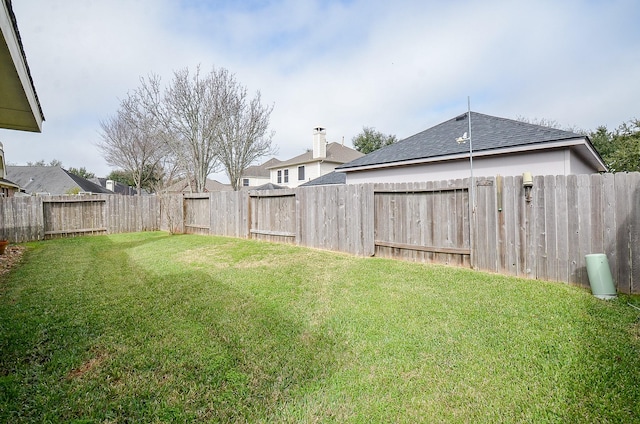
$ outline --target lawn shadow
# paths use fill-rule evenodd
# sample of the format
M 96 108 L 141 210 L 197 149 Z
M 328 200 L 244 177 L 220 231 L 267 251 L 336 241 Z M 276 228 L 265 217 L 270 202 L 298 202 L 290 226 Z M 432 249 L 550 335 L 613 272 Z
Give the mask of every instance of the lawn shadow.
M 149 408 L 142 417 L 185 416 L 198 420 L 253 421 L 277 415 L 283 405 L 330 376 L 336 367 L 338 339 L 317 328 L 313 328 L 291 310 L 290 305 L 263 296 L 244 286 L 242 281 L 227 282 L 224 271 L 208 272 L 183 263 L 176 267 L 164 266 L 152 270 L 155 258 L 131 255 L 131 249 L 145 248 L 158 242 L 171 244 L 171 238 L 175 237 L 177 252 L 184 248 L 182 237 L 166 235 L 101 240 L 97 247 L 100 254 L 84 270 L 91 273 L 92 283 L 84 285 L 85 295 L 80 299 L 74 294 L 69 295 L 64 309 L 71 311 L 78 306 L 82 307 L 85 325 L 93 327 L 94 339 L 86 343 L 86 356 L 78 359 L 64 374 L 81 377 L 70 382 L 78 392 L 85 391 L 84 384 L 96 379 L 110 379 L 117 374 L 122 397 L 110 398 L 113 387 L 100 388 L 95 407 L 74 406 L 101 420 L 117 418 L 125 420 L 138 416 L 141 401 Z M 172 262 L 170 253 L 161 263 Z
M 335 339 L 311 328 L 287 309 L 287 305 L 272 301 L 226 282 L 219 276 L 196 269 L 179 267 L 178 271 L 154 273 L 132 258 L 130 250 L 155 245 L 175 236 L 167 234 L 143 234 L 69 239 L 47 243 L 28 259 L 29 263 L 12 284 L 17 285 L 16 302 L 3 304 L 0 374 L 1 416 L 11 421 L 18 416 L 33 421 L 70 421 L 76 419 L 124 421 L 158 421 L 170 417 L 187 421 L 255 421 L 277 413 L 281 406 L 312 385 L 331 375 L 335 362 Z M 50 266 L 52 256 L 64 256 L 55 267 Z

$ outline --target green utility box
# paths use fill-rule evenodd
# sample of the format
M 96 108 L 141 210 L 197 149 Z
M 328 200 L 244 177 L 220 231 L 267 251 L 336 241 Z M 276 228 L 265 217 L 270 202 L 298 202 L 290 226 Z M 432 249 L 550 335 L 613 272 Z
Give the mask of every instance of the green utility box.
M 587 272 L 592 292 L 593 295 L 598 298 L 607 300 L 615 298 L 617 294 L 613 281 L 611 272 L 606 255 L 604 254 L 589 254 L 585 256 Z

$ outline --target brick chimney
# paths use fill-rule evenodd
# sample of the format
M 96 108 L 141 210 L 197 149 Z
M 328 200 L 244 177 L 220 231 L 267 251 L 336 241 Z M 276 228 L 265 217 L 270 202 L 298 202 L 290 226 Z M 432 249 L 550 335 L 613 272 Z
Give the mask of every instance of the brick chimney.
M 326 158 L 326 144 L 327 146 L 326 137 L 326 129 L 318 126 L 318 127 L 314 128 L 313 133 L 313 158 Z

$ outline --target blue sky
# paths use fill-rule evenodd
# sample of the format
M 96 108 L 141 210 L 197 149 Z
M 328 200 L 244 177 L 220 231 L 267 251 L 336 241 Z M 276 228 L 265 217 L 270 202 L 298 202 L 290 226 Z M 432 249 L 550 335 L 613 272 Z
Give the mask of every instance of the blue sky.
M 62 2 L 23 0 L 12 2 L 31 70 L 46 118 L 41 135 L 0 129 L 8 163 L 20 164 L 40 160 L 60 159 L 66 167 L 83 167 L 103 177 L 110 171 L 94 144 L 99 141 L 99 123 L 117 110 L 120 100 L 139 85 L 139 78 L 155 72 L 168 82 L 173 70 L 200 65 L 206 71 L 213 66 L 227 68 L 252 92 L 259 90 L 265 103 L 275 105 L 270 121 L 279 158 L 285 160 L 311 147 L 313 126 L 326 126 L 328 140 L 350 142 L 366 125 L 402 139 L 464 112 L 470 95 L 472 110 L 495 116 L 553 119 L 561 124 L 591 130 L 602 124 L 612 129 L 631 118 L 640 117 L 640 29 L 636 22 L 640 14 L 640 2 L 633 0 L 497 1 L 299 1 L 111 0 L 107 1 L 69 0 Z M 212 176 L 226 182 L 222 174 Z

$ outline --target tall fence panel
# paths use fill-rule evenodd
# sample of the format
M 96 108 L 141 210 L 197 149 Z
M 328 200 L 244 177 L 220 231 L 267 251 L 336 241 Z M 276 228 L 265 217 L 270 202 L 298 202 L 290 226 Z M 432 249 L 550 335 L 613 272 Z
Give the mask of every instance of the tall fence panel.
M 106 216 L 106 199 L 101 197 L 94 196 L 69 198 L 68 196 L 53 196 L 44 198 L 42 201 L 43 206 L 44 230 L 45 238 L 64 236 L 104 233 L 107 233 Z
M 185 201 L 182 194 L 170 194 L 164 193 L 157 196 L 159 209 L 159 225 L 161 230 L 176 234 L 186 233 L 185 224 L 185 217 L 184 213 L 185 205 Z
M 249 237 L 249 221 L 248 210 L 249 194 L 245 191 L 229 191 L 223 192 L 211 193 L 210 206 L 210 230 L 211 234 L 233 237 L 245 238 Z
M 111 195 L 102 195 L 106 202 L 107 228 L 107 233 L 116 233 L 159 230 L 161 226 L 160 204 L 161 200 L 158 196 L 133 196 Z
M 362 185 L 336 185 L 298 188 L 296 192 L 299 224 L 298 244 L 309 247 L 339 251 L 362 256 L 374 256 L 374 237 L 373 184 L 364 184 Z
M 210 234 L 211 224 L 211 198 L 209 193 L 204 193 L 202 194 L 190 194 L 184 196 L 184 232 L 190 234 Z
M 22 197 L 16 197 L 4 198 L 0 198 L 0 239 L 7 240 L 14 242 L 23 242 L 39 240 L 43 240 L 45 236 L 44 231 L 44 221 L 42 205 L 42 198 Z
M 249 204 L 250 226 L 249 233 L 251 238 L 255 239 L 287 243 L 296 243 L 298 238 L 298 229 L 297 210 L 296 191 L 288 189 L 286 190 L 271 190 L 260 192 L 252 191 L 249 196 Z

